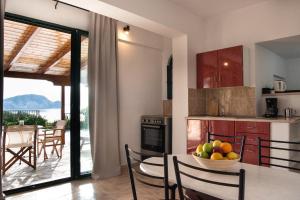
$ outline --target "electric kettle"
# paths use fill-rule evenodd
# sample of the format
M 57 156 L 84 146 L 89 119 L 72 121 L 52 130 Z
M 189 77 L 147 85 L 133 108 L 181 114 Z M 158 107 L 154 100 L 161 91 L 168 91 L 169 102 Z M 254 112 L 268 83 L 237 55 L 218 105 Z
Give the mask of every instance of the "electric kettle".
M 275 81 L 274 82 L 274 90 L 277 92 L 283 92 L 287 90 L 287 86 L 285 81 L 281 80 L 277 80 Z

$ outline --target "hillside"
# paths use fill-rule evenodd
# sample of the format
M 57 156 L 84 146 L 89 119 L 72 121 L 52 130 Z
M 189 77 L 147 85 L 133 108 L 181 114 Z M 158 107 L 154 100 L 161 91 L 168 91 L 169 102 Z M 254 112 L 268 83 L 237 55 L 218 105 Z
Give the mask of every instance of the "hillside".
M 61 102 L 59 101 L 55 101 L 53 102 L 48 99 L 44 96 L 32 94 L 28 94 L 26 95 L 21 95 L 5 99 L 4 100 L 3 104 L 4 110 L 8 110 L 12 109 L 17 110 L 25 109 L 30 110 L 43 109 L 60 108 L 61 106 Z

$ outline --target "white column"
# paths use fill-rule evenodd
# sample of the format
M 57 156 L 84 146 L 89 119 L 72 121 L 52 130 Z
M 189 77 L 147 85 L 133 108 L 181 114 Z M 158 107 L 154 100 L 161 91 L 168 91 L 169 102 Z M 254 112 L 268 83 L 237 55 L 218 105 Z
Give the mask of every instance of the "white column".
M 172 141 L 173 146 L 172 149 L 172 153 L 186 153 L 187 144 L 186 123 L 185 119 L 188 115 L 188 52 L 187 35 L 176 37 L 172 39 L 173 47 L 173 100 L 172 104 L 173 110 L 173 137 Z

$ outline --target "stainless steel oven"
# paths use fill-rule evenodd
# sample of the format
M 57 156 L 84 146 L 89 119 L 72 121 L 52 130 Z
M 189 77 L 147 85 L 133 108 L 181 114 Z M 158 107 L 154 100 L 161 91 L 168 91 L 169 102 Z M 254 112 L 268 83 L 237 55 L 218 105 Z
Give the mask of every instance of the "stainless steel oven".
M 144 153 L 149 153 L 153 154 L 158 153 L 166 153 L 171 154 L 172 152 L 172 120 L 170 117 L 166 117 L 154 115 L 148 115 L 146 116 L 142 116 L 141 119 L 141 151 Z

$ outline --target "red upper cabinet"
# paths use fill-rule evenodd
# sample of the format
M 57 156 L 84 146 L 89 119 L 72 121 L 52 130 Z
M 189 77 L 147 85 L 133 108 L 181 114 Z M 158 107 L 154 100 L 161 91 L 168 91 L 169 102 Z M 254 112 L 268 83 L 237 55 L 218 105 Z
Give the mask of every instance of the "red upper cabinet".
M 218 51 L 210 51 L 212 52 L 201 53 L 197 55 L 197 87 L 200 88 L 217 88 L 218 86 L 217 80 L 218 76 Z
M 219 76 L 219 87 L 244 86 L 243 85 L 243 47 L 241 46 L 236 46 L 238 47 L 233 47 L 219 50 L 218 52 L 218 56 Z
M 201 53 L 197 55 L 197 88 L 209 88 L 226 87 L 239 86 L 243 86 L 243 45 L 214 51 Z

